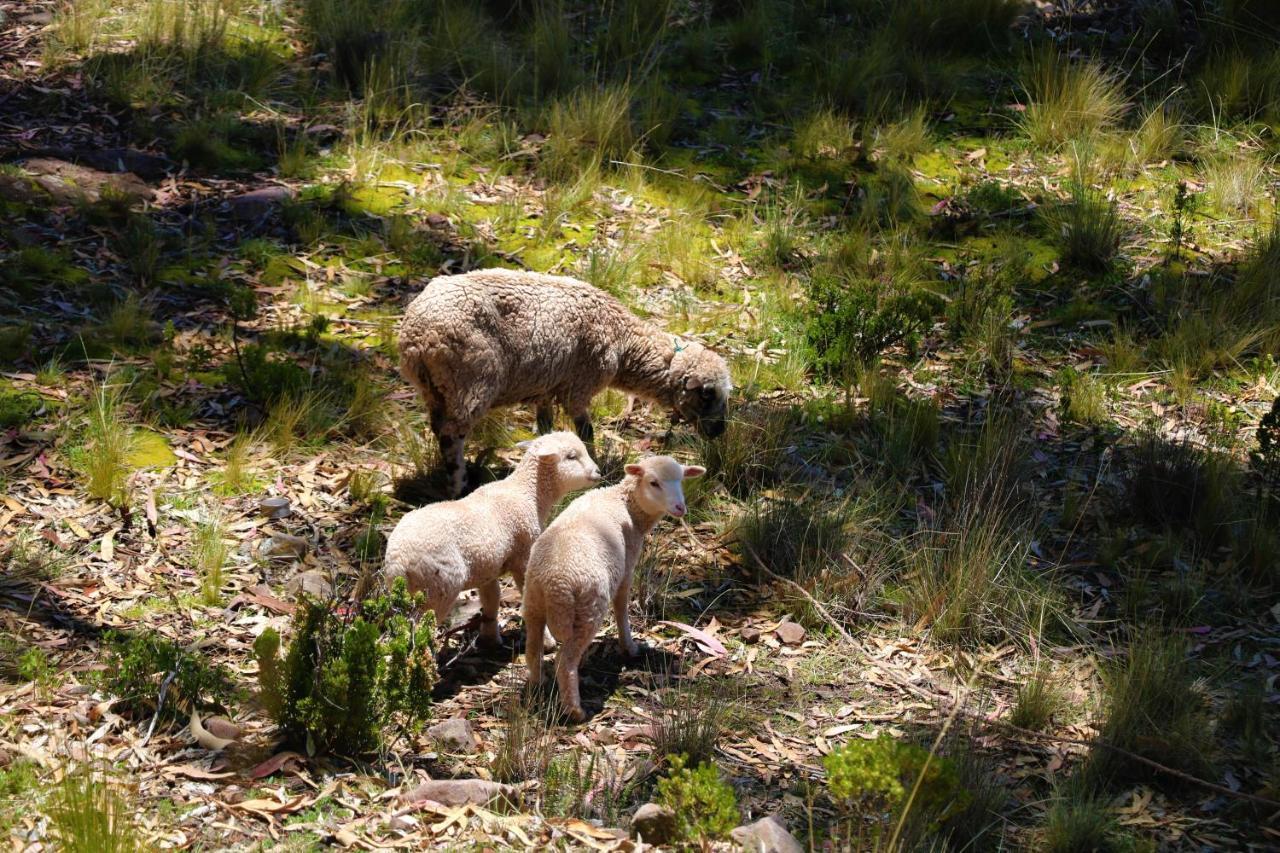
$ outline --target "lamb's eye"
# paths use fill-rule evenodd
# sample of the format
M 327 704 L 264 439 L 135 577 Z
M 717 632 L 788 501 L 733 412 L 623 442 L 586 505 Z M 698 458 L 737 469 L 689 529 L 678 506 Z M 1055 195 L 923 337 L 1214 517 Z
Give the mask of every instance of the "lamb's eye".
M 650 485 L 655 488 L 661 488 L 661 484 L 656 480 L 651 480 Z
M 567 460 L 575 460 L 579 457 L 577 451 L 570 451 L 567 455 Z

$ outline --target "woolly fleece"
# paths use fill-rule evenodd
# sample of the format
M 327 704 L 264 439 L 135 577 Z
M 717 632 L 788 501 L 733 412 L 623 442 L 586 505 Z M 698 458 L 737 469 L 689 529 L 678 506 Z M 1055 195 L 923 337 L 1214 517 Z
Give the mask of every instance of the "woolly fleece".
M 491 408 L 519 404 L 537 404 L 540 432 L 550 428 L 552 404 L 559 404 L 573 419 L 579 436 L 591 442 L 590 406 L 593 396 L 609 386 L 666 406 L 713 438 L 723 430 L 731 377 L 724 359 L 698 342 L 683 340 L 633 315 L 617 299 L 587 283 L 567 277 L 503 269 L 490 269 L 432 279 L 407 308 L 399 333 L 400 371 L 423 397 L 456 496 L 465 487 L 464 440 L 477 421 Z
M 479 588 L 484 621 L 481 638 L 490 643 L 498 642 L 499 577 L 509 572 L 522 587 L 531 546 L 545 526 L 555 504 L 568 493 L 599 483 L 601 474 L 582 441 L 571 432 L 555 432 L 533 440 L 513 472 L 503 480 L 482 486 L 464 499 L 429 505 L 407 513 L 394 528 L 387 545 L 383 576 L 387 583 L 403 575 L 411 592 L 423 591 L 442 631 L 458 596 L 464 589 Z
M 578 669 L 582 656 L 599 629 L 611 604 L 617 624 L 619 644 L 625 654 L 635 656 L 639 649 L 631 637 L 628 610 L 632 574 L 643 547 L 644 537 L 667 511 L 681 516 L 686 511 L 680 481 L 705 473 L 701 467 L 685 466 L 669 456 L 655 456 L 627 466 L 628 474 L 619 485 L 591 491 L 575 499 L 535 542 L 529 561 L 523 603 L 526 637 L 526 661 L 531 685 L 541 681 L 544 626 L 561 645 L 555 666 L 563 708 L 573 721 L 584 719 L 579 696 Z

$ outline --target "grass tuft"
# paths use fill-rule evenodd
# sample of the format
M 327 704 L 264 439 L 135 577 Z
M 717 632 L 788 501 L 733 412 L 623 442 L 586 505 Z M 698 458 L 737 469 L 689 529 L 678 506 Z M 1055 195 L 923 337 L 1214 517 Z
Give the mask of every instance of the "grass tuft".
M 1128 106 L 1119 80 L 1095 60 L 1071 61 L 1052 47 L 1043 47 L 1033 52 L 1029 57 L 1023 79 L 1023 86 L 1029 101 L 1021 121 L 1022 130 L 1035 146 L 1056 150 L 1071 141 L 1087 139 L 1116 125 L 1123 116 Z
M 146 849 L 133 823 L 134 806 L 131 801 L 103 776 L 88 770 L 68 772 L 60 784 L 53 792 L 47 809 L 53 832 L 67 853 L 132 853 Z

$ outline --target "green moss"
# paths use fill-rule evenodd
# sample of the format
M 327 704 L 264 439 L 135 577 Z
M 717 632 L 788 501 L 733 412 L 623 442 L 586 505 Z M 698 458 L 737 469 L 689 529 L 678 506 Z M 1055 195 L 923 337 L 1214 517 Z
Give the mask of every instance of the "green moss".
M 126 456 L 126 461 L 129 466 L 136 468 L 154 468 L 170 466 L 176 462 L 176 457 L 164 436 L 151 430 L 139 429 L 131 436 L 130 448 Z
M 352 188 L 341 201 L 341 208 L 347 215 L 356 216 L 364 214 L 375 216 L 386 216 L 405 203 L 408 197 L 404 191 L 399 188 L 368 184 Z

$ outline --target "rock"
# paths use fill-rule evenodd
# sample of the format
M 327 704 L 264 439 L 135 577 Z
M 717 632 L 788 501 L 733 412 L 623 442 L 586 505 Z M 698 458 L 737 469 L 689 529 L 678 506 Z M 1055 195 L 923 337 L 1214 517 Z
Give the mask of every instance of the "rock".
M 513 786 L 480 779 L 457 779 L 453 780 L 428 780 L 401 797 L 404 803 L 411 804 L 429 801 L 455 807 L 470 804 L 484 806 L 496 800 L 505 800 L 515 806 L 519 806 L 520 796 L 519 790 Z
M 54 23 L 54 16 L 52 12 L 48 10 L 39 10 L 21 14 L 16 17 L 16 21 L 21 24 L 29 26 L 46 26 Z
M 740 638 L 744 643 L 751 644 L 759 642 L 762 634 L 760 628 L 748 626 L 741 629 L 739 633 Z
M 309 549 L 309 543 L 304 538 L 281 532 L 274 532 L 267 538 L 262 540 L 259 551 L 259 556 L 266 559 L 301 559 Z
M 323 123 L 309 126 L 305 129 L 304 134 L 322 145 L 334 142 L 341 138 L 343 132 L 341 128 L 335 125 Z
M 675 833 L 675 813 L 671 808 L 654 803 L 646 803 L 635 812 L 631 821 L 632 834 L 649 844 L 658 845 L 670 843 Z
M 115 173 L 101 171 L 62 160 L 46 158 L 32 158 L 22 164 L 22 169 L 33 177 L 34 183 L 60 203 L 73 203 L 78 201 L 97 202 L 109 191 L 130 201 L 152 200 L 155 192 L 136 176 L 129 172 Z
M 478 741 L 468 720 L 464 718 L 456 717 L 441 721 L 427 729 L 427 735 L 440 747 L 446 752 L 471 754 L 478 749 Z
M 425 220 L 428 225 L 433 228 L 447 228 L 450 224 L 448 217 L 442 214 L 433 212 L 426 215 Z
M 285 588 L 289 595 L 294 596 L 301 594 L 320 600 L 326 600 L 332 596 L 332 587 L 325 575 L 317 571 L 307 571 L 299 574 L 286 583 Z
M 240 220 L 254 220 L 267 216 L 277 207 L 292 199 L 294 195 L 290 188 L 282 186 L 269 186 L 253 190 L 231 197 L 229 201 L 232 215 Z
M 805 628 L 797 623 L 787 621 L 780 624 L 775 628 L 775 632 L 778 638 L 784 643 L 790 645 L 797 645 L 802 642 L 806 634 Z
M 738 843 L 749 853 L 803 853 L 803 848 L 799 843 L 775 817 L 765 817 L 753 823 L 741 826 L 731 831 L 731 838 Z

